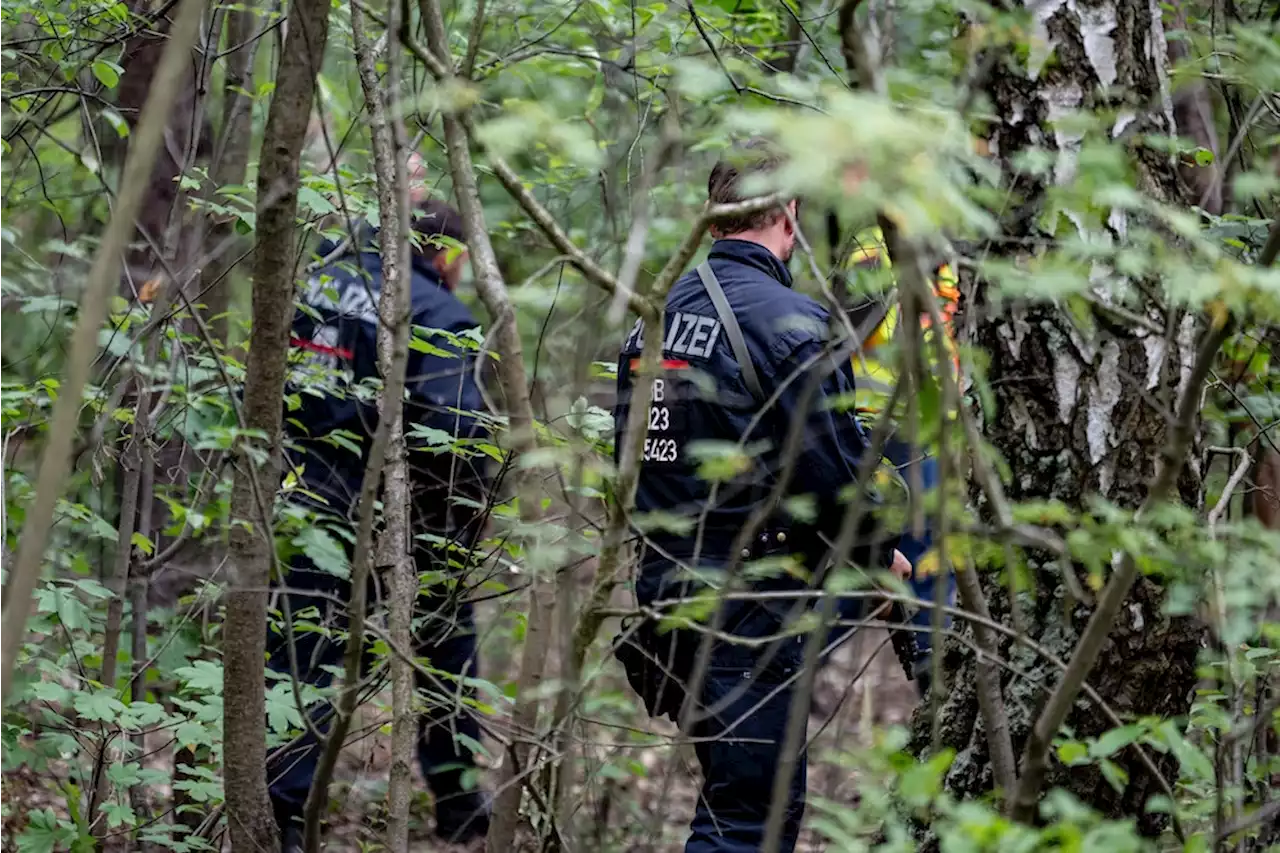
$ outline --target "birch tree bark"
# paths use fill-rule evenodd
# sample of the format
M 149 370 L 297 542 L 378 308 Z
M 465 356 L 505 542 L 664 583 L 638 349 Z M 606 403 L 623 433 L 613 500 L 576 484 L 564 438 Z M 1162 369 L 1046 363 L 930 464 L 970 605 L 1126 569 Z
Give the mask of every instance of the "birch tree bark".
M 997 305 L 981 284 L 967 294 L 961 335 L 990 355 L 987 376 L 994 408 L 982 411 L 984 435 L 1010 466 L 1009 501 L 1054 499 L 1079 510 L 1094 494 L 1131 510 L 1141 506 L 1155 477 L 1190 370 L 1199 331 L 1195 319 L 1152 299 L 1145 307 L 1153 325 L 1169 331 L 1165 334 L 1100 317 L 1085 329 L 1061 306 L 1040 302 Z M 1073 179 L 1083 138 L 1062 120 L 1073 111 L 1120 107 L 1112 133 L 1176 134 L 1161 7 L 1146 0 L 1113 0 L 1088 6 L 1052 0 L 1033 9 L 1036 30 L 1028 62 L 998 62 L 985 87 L 993 106 L 988 142 L 1015 196 L 997 252 L 1022 261 L 1028 245 L 1051 236 L 1040 230 L 1048 186 Z M 1086 680 L 1117 715 L 1175 717 L 1189 709 L 1202 630 L 1192 618 L 1166 618 L 1158 585 L 1139 576 Z M 1070 592 L 1061 563 L 1034 552 L 1026 557 L 1033 586 L 1011 599 L 1008 587 L 992 573 L 981 580 L 995 617 L 1029 635 L 1063 662 L 1072 657 L 1092 609 Z M 949 675 L 940 708 L 940 743 L 958 751 L 946 783 L 960 797 L 971 797 L 992 790 L 993 776 L 978 699 L 973 654 L 948 643 L 944 665 Z M 1132 749 L 1112 756 L 1131 780 L 1118 793 L 1095 766 L 1050 770 L 1046 785 L 1065 787 L 1106 815 L 1134 815 L 1143 832 L 1157 832 L 1164 820 L 1143 807 L 1161 785 Z M 1003 690 L 1015 752 L 1021 752 L 1047 695 L 1063 677 L 1060 667 L 1005 637 L 1000 641 L 1001 656 L 1029 678 L 1002 673 Z M 1176 163 L 1165 154 L 1137 148 L 1140 189 L 1156 199 L 1175 203 L 1188 197 Z M 1096 736 L 1115 724 L 1095 702 L 1081 699 L 1066 720 L 1079 737 Z M 1055 157 L 1049 173 L 1039 177 L 1015 169 L 1018 156 L 1038 147 Z M 1175 486 L 1183 501 L 1196 503 L 1201 487 L 1198 465 L 1187 463 Z M 1107 218 L 1104 237 L 1123 243 L 1129 223 L 1118 209 Z M 927 712 L 916 714 L 915 748 L 929 749 L 932 732 Z M 1107 99 L 1105 91 L 1127 91 L 1134 110 Z M 1066 210 L 1068 229 L 1086 227 L 1083 219 Z M 1166 777 L 1175 767 L 1167 757 L 1153 756 Z M 1113 273 L 1096 268 L 1101 288 Z M 976 492 L 978 511 L 991 509 Z

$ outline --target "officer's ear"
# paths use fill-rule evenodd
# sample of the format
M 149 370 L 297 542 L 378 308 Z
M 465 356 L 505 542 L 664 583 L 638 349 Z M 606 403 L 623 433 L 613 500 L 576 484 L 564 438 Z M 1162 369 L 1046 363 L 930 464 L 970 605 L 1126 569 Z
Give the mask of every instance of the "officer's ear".
M 432 260 L 432 264 L 440 275 L 442 280 L 450 291 L 455 291 L 461 281 L 462 274 L 468 258 L 468 253 L 465 248 L 460 249 L 448 249 L 439 251 Z
M 786 208 L 788 215 L 781 217 L 784 221 L 785 232 L 790 237 L 793 233 L 795 228 L 794 223 L 798 222 L 798 200 L 792 199 L 786 204 Z

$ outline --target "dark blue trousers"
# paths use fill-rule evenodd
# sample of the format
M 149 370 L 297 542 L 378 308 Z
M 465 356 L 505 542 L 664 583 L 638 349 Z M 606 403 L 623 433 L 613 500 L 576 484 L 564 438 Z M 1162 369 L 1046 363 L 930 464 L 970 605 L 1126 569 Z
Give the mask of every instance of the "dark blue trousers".
M 783 758 L 783 747 L 796 676 L 803 658 L 804 638 L 793 638 L 760 648 L 718 642 L 713 645 L 710 664 L 699 693 L 693 722 L 686 734 L 695 740 L 695 750 L 704 778 L 685 853 L 756 853 L 763 843 L 775 779 Z M 723 631 L 746 639 L 776 635 L 783 628 L 784 614 L 756 602 L 727 602 Z M 797 842 L 804 810 L 807 779 L 807 758 L 802 748 L 795 762 L 783 808 L 784 825 L 780 853 L 791 853 Z M 658 597 L 677 597 L 678 590 L 663 592 L 663 581 L 645 583 L 643 578 L 637 586 L 637 598 L 646 606 Z M 691 631 L 687 641 L 696 646 L 704 635 Z
M 468 787 L 475 786 L 472 746 L 480 741 L 480 726 L 473 713 L 456 700 L 459 677 L 477 676 L 476 641 L 472 605 L 443 589 L 420 593 L 415 608 L 417 655 L 429 667 L 448 675 L 433 679 L 419 672 L 417 688 L 431 699 L 419 722 L 418 758 L 423 775 L 436 800 L 437 813 L 454 805 L 470 805 L 481 795 Z M 293 630 L 268 633 L 269 669 L 287 676 L 291 670 L 288 642 L 292 634 L 299 681 L 324 688 L 333 683 L 332 669 L 342 670 L 345 644 L 309 627 L 323 625 L 339 632 L 347 630 L 344 603 L 349 597 L 350 583 L 318 568 L 304 555 L 293 558 L 285 582 L 293 619 Z M 277 819 L 283 827 L 288 820 L 300 819 L 322 749 L 315 737 L 307 730 L 296 740 L 275 750 L 268 758 L 268 782 Z M 334 709 L 325 701 L 308 710 L 317 730 L 328 733 Z M 377 580 L 371 578 L 368 599 L 371 609 L 380 598 Z M 367 652 L 362 665 L 367 673 L 373 659 Z M 464 688 L 461 695 L 470 696 L 472 692 Z

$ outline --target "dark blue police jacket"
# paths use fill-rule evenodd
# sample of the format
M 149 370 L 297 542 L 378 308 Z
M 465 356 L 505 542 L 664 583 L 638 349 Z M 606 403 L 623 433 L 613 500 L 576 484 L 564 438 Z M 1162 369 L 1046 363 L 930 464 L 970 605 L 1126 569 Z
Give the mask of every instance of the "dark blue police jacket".
M 292 372 L 293 390 L 301 399 L 301 408 L 285 412 L 289 460 L 300 473 L 301 488 L 319 497 L 325 511 L 349 517 L 359 494 L 374 432 L 378 422 L 376 397 L 362 381 L 377 378 L 377 309 L 382 281 L 380 256 L 373 248 L 348 253 L 312 275 L 303 286 L 292 327 L 291 348 L 304 354 L 303 363 Z M 460 492 L 473 500 L 483 500 L 488 474 L 478 462 L 460 463 L 447 448 L 448 438 L 479 436 L 483 428 L 473 413 L 483 411 L 483 400 L 475 380 L 475 352 L 450 342 L 445 336 L 417 330 L 414 335 L 429 346 L 410 349 L 406 373 L 405 429 L 410 445 L 411 476 L 418 513 L 414 523 L 443 534 L 448 524 L 450 498 Z M 413 326 L 459 334 L 479 326 L 469 311 L 445 286 L 430 263 L 413 252 L 411 272 L 411 322 Z M 447 434 L 415 440 L 413 426 L 418 425 Z M 334 250 L 334 243 L 323 244 L 317 251 L 322 257 Z M 435 444 L 435 452 L 415 448 Z
M 852 410 L 853 377 L 848 356 L 837 358 L 830 343 L 828 311 L 812 298 L 794 291 L 787 267 L 769 250 L 753 242 L 725 238 L 714 243 L 708 260 L 741 329 L 766 399 L 753 398 L 716 310 L 696 271 L 687 272 L 672 288 L 666 302 L 662 371 L 649 402 L 648 426 L 636 497 L 637 513 L 660 511 L 705 520 L 698 556 L 709 563 L 722 558 L 756 506 L 769 493 L 781 471 L 783 445 L 793 418 L 804 418 L 801 450 L 792 470 L 788 495 L 812 495 L 820 515 L 815 525 L 834 535 L 844 512 L 840 492 L 856 480 L 859 461 L 868 446 L 868 437 Z M 615 460 L 620 452 L 643 342 L 642 319 L 625 340 L 618 364 Z M 755 467 L 716 488 L 698 473 L 699 459 L 740 441 Z M 685 534 L 651 533 L 648 540 L 678 559 L 693 556 L 697 532 Z M 883 542 L 872 552 L 855 548 L 854 559 L 864 565 L 888 565 L 893 543 Z M 792 529 L 814 541 L 813 530 L 782 516 L 770 522 L 770 529 Z M 805 386 L 820 379 L 820 383 L 802 412 Z M 864 521 L 863 535 L 872 528 Z

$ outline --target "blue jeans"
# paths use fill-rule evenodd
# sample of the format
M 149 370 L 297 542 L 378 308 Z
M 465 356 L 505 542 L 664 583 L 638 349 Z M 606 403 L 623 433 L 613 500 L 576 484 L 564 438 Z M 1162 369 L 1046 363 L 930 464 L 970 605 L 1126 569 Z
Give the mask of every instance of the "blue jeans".
M 784 639 L 762 649 L 720 642 L 713 644 L 710 661 L 693 714 L 695 719 L 686 734 L 695 739 L 695 751 L 704 779 L 684 853 L 756 853 L 762 846 L 771 805 L 774 779 L 783 758 L 783 745 L 793 693 L 792 680 L 798 672 L 803 658 L 803 637 Z M 785 618 L 776 610 L 750 600 L 725 602 L 724 632 L 749 639 L 772 636 L 781 630 Z M 802 746 L 788 785 L 780 853 L 792 853 L 797 842 L 804 810 L 807 779 L 807 758 Z M 657 597 L 677 597 L 678 589 L 662 589 L 666 584 L 645 583 L 644 577 L 637 586 L 637 598 L 647 606 Z M 689 631 L 680 641 L 696 648 L 704 635 Z
M 922 488 L 926 494 L 938 486 L 939 471 L 936 458 L 922 454 L 900 439 L 890 437 L 884 448 L 883 455 L 896 469 L 910 487 L 912 480 L 912 467 L 918 470 Z M 909 529 L 902 534 L 898 548 L 913 567 L 913 575 L 908 582 L 916 598 L 933 604 L 938 575 L 937 571 L 926 574 L 916 572 L 917 564 L 934 548 L 933 533 L 930 523 L 926 523 L 922 536 L 916 538 Z M 931 652 L 933 607 L 919 607 L 911 620 L 919 629 L 915 634 L 917 648 L 923 656 Z M 847 620 L 858 620 L 864 613 L 861 599 L 843 599 L 839 609 L 840 617 Z M 953 607 L 956 596 L 956 584 L 954 575 L 948 573 L 945 578 L 946 589 L 944 603 Z M 837 626 L 830 636 L 833 641 L 848 630 Z M 943 627 L 950 626 L 950 617 L 944 614 Z
M 437 811 L 465 805 L 468 811 L 478 803 L 479 791 L 465 790 L 464 775 L 475 766 L 469 744 L 480 742 L 480 724 L 470 711 L 449 697 L 431 705 L 419 719 L 418 760 L 427 783 L 435 798 Z M 415 655 L 426 659 L 430 667 L 453 676 L 477 677 L 476 638 L 471 604 L 443 591 L 420 594 L 415 609 L 415 620 L 424 623 L 417 633 Z M 342 602 L 349 600 L 350 583 L 319 569 L 302 554 L 293 558 L 285 581 L 295 623 L 326 624 L 331 630 L 345 631 L 347 620 Z M 292 742 L 273 751 L 267 762 L 269 789 L 276 816 L 282 827 L 290 820 L 299 820 L 323 749 L 309 729 Z M 342 668 L 345 644 L 315 630 L 292 630 L 299 680 L 324 689 L 333 682 L 329 668 Z M 268 635 L 269 669 L 287 675 L 291 671 L 287 633 L 271 631 Z M 431 679 L 419 672 L 417 687 L 433 697 L 454 693 L 458 687 L 453 679 Z M 333 709 L 329 702 L 320 702 L 308 711 L 317 731 L 328 733 Z M 371 578 L 368 602 L 376 602 L 377 585 Z M 320 615 L 303 618 L 302 610 L 315 607 Z M 368 671 L 373 658 L 366 652 L 361 668 Z
M 883 454 L 910 486 L 912 479 L 911 468 L 918 469 L 923 492 L 928 493 L 938 487 L 939 467 L 935 457 L 923 455 L 901 440 L 889 439 Z M 933 573 L 919 574 L 914 570 L 921 558 L 935 547 L 931 524 L 926 524 L 923 535 L 916 539 L 909 530 L 901 536 L 899 549 L 914 568 L 910 583 L 916 598 L 932 603 L 935 595 L 935 587 L 941 567 L 940 560 Z M 932 625 L 934 607 L 920 607 L 911 621 L 922 629 L 929 629 Z M 953 607 L 956 597 L 956 582 L 953 574 L 948 573 L 943 582 L 947 585 L 943 603 Z M 932 634 L 927 630 L 916 632 L 917 648 L 924 654 L 930 653 Z M 950 626 L 950 617 L 944 614 L 943 627 Z

